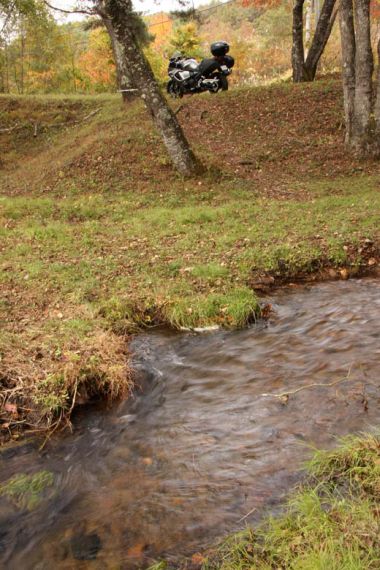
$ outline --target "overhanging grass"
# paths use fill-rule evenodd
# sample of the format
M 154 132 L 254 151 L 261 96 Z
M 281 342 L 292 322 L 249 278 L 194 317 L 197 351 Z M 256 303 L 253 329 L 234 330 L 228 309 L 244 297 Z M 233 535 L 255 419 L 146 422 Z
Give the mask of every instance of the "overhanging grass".
M 247 529 L 231 536 L 204 559 L 202 570 L 374 570 L 380 567 L 380 440 L 379 435 L 365 435 L 344 439 L 336 450 L 316 453 L 308 466 L 309 476 L 289 501 L 285 514 L 277 518 L 271 518 L 256 529 Z

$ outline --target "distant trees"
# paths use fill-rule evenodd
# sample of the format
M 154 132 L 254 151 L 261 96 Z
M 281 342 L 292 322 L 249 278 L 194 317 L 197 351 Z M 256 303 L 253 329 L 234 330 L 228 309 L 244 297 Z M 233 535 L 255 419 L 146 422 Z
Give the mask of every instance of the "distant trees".
M 316 23 L 314 35 L 307 50 L 307 54 L 305 54 L 304 36 L 304 8 L 305 0 L 294 0 L 293 9 L 293 26 L 292 33 L 293 37 L 292 48 L 292 58 L 293 82 L 314 81 L 319 62 L 331 33 L 337 14 L 337 4 L 336 0 L 324 0 L 321 11 L 316 13 Z M 310 36 L 310 14 L 312 5 L 308 4 L 307 21 L 307 40 Z
M 26 47 L 26 39 L 32 26 L 40 29 L 49 25 L 49 15 L 43 3 L 37 0 L 0 0 L 0 92 L 9 92 L 11 83 L 16 86 L 18 92 L 23 94 L 25 87 L 26 70 L 28 55 Z
M 377 75 L 376 95 L 374 98 L 373 87 L 373 77 L 374 61 L 371 43 L 370 0 L 345 0 L 341 0 L 340 23 L 341 34 L 344 104 L 346 125 L 346 143 L 348 147 L 361 156 L 372 155 L 380 156 L 380 65 L 378 66 Z M 378 56 L 380 56 L 380 38 L 377 45 Z
M 172 36 L 169 41 L 169 45 L 172 50 L 180 52 L 182 55 L 186 55 L 190 57 L 202 57 L 201 40 L 199 36 L 197 26 L 195 22 L 189 22 L 175 28 Z

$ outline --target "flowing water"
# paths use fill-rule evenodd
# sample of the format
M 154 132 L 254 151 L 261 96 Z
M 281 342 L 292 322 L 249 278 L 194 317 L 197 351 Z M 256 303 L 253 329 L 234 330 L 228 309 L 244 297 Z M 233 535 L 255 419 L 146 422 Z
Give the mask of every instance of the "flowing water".
M 374 279 L 325 284 L 279 293 L 273 302 L 275 311 L 269 321 L 241 331 L 204 334 L 158 332 L 138 337 L 133 344 L 134 362 L 140 387 L 132 399 L 107 410 L 88 410 L 77 417 L 74 435 L 54 438 L 41 455 L 32 442 L 2 453 L 0 480 L 5 481 L 17 473 L 34 473 L 46 469 L 54 474 L 54 483 L 46 491 L 40 504 L 32 510 L 19 508 L 6 497 L 0 497 L 0 559 L 2 567 L 9 569 L 115 569 L 144 568 L 154 557 L 165 556 L 171 561 L 205 547 L 225 533 L 255 522 L 266 512 L 276 512 L 284 496 L 301 476 L 303 463 L 311 454 L 311 446 L 332 448 L 338 436 L 369 429 L 379 424 L 380 374 L 380 283 Z M 306 388 L 281 399 L 275 395 L 301 388 Z

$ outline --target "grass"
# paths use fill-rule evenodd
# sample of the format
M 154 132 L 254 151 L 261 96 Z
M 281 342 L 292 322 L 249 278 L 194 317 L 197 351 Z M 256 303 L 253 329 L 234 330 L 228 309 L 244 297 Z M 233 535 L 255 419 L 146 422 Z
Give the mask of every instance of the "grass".
M 378 435 L 364 434 L 360 436 L 345 438 L 334 451 L 318 451 L 308 465 L 308 475 L 300 487 L 294 491 L 283 514 L 276 518 L 267 519 L 256 529 L 248 528 L 229 537 L 217 547 L 204 555 L 196 555 L 197 567 L 203 570 L 327 570 L 370 570 L 380 568 L 380 514 L 379 510 L 380 488 L 380 439 Z M 159 562 L 149 570 L 162 570 L 170 567 L 164 562 Z
M 37 507 L 42 500 L 47 488 L 52 486 L 54 481 L 54 477 L 52 473 L 47 471 L 41 471 L 32 475 L 20 474 L 16 475 L 4 484 L 0 486 L 0 495 L 4 496 L 13 503 L 20 509 L 25 509 L 30 511 Z
M 99 98 L 0 97 L 0 111 L 6 125 L 39 123 L 41 132 L 35 139 L 27 129 L 0 135 L 3 143 L 0 209 L 0 286 L 1 290 L 0 371 L 3 405 L 0 418 L 6 433 L 23 424 L 53 426 L 58 419 L 68 418 L 75 402 L 95 395 L 117 397 L 129 393 L 131 382 L 125 336 L 139 329 L 160 325 L 190 328 L 213 326 L 244 327 L 260 313 L 259 300 L 254 290 L 261 273 L 281 282 L 312 274 L 321 267 L 346 268 L 353 274 L 366 269 L 376 256 L 380 204 L 376 164 L 357 164 L 344 154 L 337 122 L 341 120 L 340 85 L 323 83 L 295 88 L 298 98 L 289 86 L 237 90 L 214 98 L 194 98 L 188 105 L 189 115 L 179 114 L 198 154 L 208 157 L 210 171 L 204 176 L 186 181 L 173 172 L 158 137 L 138 102 L 125 109 L 114 96 Z M 5 411 L 5 402 L 17 404 L 18 413 Z M 102 109 L 88 121 L 80 122 L 89 112 Z M 309 104 L 317 110 L 311 115 L 304 110 Z

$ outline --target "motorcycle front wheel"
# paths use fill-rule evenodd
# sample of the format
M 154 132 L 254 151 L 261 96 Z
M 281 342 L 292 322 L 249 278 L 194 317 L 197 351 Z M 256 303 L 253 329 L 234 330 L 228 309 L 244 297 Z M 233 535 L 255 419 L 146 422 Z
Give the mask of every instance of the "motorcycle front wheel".
M 182 98 L 183 96 L 182 92 L 181 91 L 178 87 L 177 83 L 173 80 L 171 79 L 167 84 L 167 91 L 170 96 L 174 98 Z

